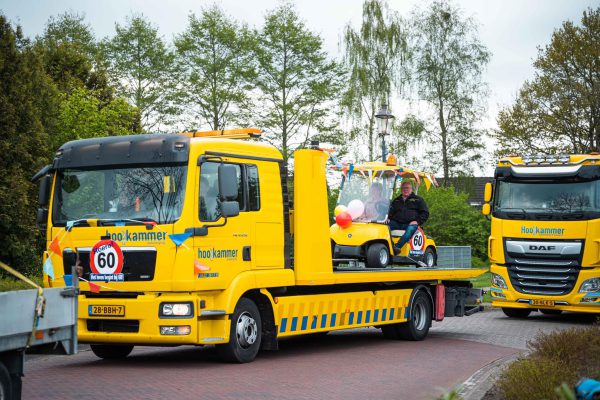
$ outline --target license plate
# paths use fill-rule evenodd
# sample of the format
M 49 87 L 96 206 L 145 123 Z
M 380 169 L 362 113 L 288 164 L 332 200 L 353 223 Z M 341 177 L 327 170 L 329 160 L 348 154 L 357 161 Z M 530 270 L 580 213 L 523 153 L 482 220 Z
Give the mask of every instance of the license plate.
M 89 305 L 89 316 L 125 316 L 125 306 L 121 305 Z
M 554 300 L 553 300 L 534 299 L 530 300 L 530 304 L 534 306 L 548 306 L 553 307 L 556 305 L 555 304 Z

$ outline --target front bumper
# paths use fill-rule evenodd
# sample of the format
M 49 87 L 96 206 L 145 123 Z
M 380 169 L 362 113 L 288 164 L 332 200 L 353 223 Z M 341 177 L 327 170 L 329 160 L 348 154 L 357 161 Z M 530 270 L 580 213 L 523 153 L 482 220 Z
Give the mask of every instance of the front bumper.
M 508 287 L 504 289 L 494 286 L 490 287 L 490 294 L 492 301 L 492 306 L 499 307 L 534 309 L 551 309 L 574 312 L 589 313 L 600 313 L 600 293 L 579 293 L 579 289 L 583 281 L 600 275 L 600 271 L 596 269 L 582 269 L 573 290 L 569 293 L 561 296 L 545 295 L 534 295 L 522 293 L 515 290 L 510 281 L 506 267 L 492 264 L 490 272 L 500 275 L 504 280 Z M 549 300 L 554 302 L 554 306 L 548 305 L 544 306 L 531 304 L 535 300 Z
M 88 297 L 84 294 L 79 296 L 78 315 L 78 333 L 79 341 L 83 343 L 123 343 L 153 345 L 193 345 L 225 343 L 229 340 L 229 317 L 224 312 L 207 308 L 211 301 L 194 294 L 179 294 L 145 293 L 133 298 L 111 297 Z M 181 303 L 190 301 L 193 305 L 193 311 L 191 316 L 185 317 L 169 317 L 159 316 L 159 304 L 167 302 Z M 123 316 L 91 316 L 92 306 L 121 306 L 125 308 Z M 182 335 L 167 335 L 161 334 L 161 326 L 190 326 L 190 334 Z

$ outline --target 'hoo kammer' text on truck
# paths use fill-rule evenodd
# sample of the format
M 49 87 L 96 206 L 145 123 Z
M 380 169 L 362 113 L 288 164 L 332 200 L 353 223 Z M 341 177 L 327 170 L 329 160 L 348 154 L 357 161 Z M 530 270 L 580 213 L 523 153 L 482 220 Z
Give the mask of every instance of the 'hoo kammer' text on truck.
M 327 154 L 315 148 L 295 151 L 293 213 L 287 192 L 287 173 L 281 153 L 271 145 L 247 139 L 258 134 L 257 130 L 243 130 L 163 135 L 142 135 L 81 140 L 67 143 L 59 149 L 52 164 L 41 171 L 39 222 L 46 225 L 47 253 L 54 267 L 54 279 L 47 282 L 61 287 L 63 274 L 76 264 L 82 276 L 78 325 L 79 341 L 92 344 L 93 353 L 103 358 L 127 357 L 134 345 L 215 345 L 224 359 L 237 362 L 252 361 L 260 349 L 277 349 L 277 338 L 363 326 L 379 326 L 387 337 L 420 340 L 426 336 L 432 320 L 474 312 L 465 308 L 465 303 L 472 294 L 467 281 L 457 281 L 483 273 L 473 269 L 419 269 L 412 267 L 337 271 L 332 260 L 325 173 Z
M 549 314 L 557 314 L 563 311 L 600 313 L 600 154 L 593 153 L 580 155 L 506 157 L 498 162 L 495 173 L 495 189 L 489 182 L 486 186 L 485 201 L 483 214 L 491 214 L 491 233 L 488 246 L 492 277 L 491 297 L 493 306 L 500 307 L 509 317 L 527 317 L 534 309 Z

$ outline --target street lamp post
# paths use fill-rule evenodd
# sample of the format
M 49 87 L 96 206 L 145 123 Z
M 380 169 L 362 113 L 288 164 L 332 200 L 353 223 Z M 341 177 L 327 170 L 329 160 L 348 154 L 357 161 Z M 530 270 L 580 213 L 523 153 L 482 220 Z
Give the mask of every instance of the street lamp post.
M 387 159 L 386 157 L 387 153 L 385 141 L 385 136 L 390 133 L 395 116 L 391 114 L 387 104 L 382 104 L 381 108 L 375 116 L 377 124 L 378 134 L 381 138 L 382 160 L 385 163 Z

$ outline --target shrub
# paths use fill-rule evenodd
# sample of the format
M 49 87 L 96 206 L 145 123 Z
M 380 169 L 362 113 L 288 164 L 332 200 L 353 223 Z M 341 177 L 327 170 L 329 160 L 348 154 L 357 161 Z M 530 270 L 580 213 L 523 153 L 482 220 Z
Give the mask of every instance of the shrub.
M 531 352 L 527 358 L 516 361 L 503 372 L 496 385 L 505 399 L 510 400 L 517 400 L 554 399 L 559 398 L 556 388 L 565 382 L 568 387 L 573 387 L 581 377 L 600 379 L 600 326 L 596 325 L 588 328 L 572 328 L 567 330 L 538 335 L 528 346 Z

